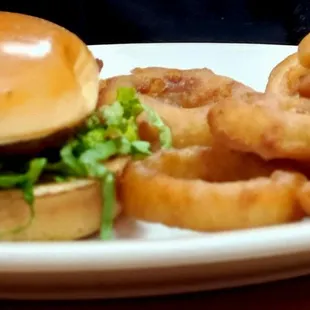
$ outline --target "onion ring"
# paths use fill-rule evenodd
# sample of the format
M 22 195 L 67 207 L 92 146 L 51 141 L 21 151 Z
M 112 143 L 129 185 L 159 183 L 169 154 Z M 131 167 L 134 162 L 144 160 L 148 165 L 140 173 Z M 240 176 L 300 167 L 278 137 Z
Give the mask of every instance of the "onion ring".
M 211 106 L 201 106 L 194 109 L 184 109 L 167 104 L 157 99 L 143 95 L 138 95 L 142 103 L 154 109 L 158 113 L 165 124 L 170 128 L 172 136 L 172 146 L 176 148 L 181 148 L 194 145 L 198 145 L 207 146 L 212 144 L 212 137 L 206 121 L 207 114 Z M 157 128 L 150 125 L 144 113 L 138 118 L 139 126 L 139 134 L 142 140 L 148 141 L 151 143 L 153 150 L 158 150 L 160 145 L 158 132 Z
M 211 70 L 205 68 L 201 69 L 182 70 L 158 67 L 151 67 L 149 68 L 137 68 L 133 70 L 131 75 L 125 75 L 114 77 L 101 81 L 100 93 L 98 103 L 99 107 L 114 102 L 116 98 L 116 92 L 119 87 L 134 87 L 137 91 L 141 101 L 155 110 L 171 130 L 172 134 L 172 145 L 176 148 L 181 148 L 194 145 L 198 145 L 207 146 L 213 143 L 212 136 L 205 120 L 210 107 L 225 98 L 237 97 L 246 92 L 254 90 L 230 78 L 214 74 Z M 142 139 L 152 143 L 153 149 L 157 149 L 159 144 L 157 129 L 150 124 L 145 117 L 140 117 L 138 124 Z
M 305 213 L 309 216 L 310 214 L 310 182 L 308 181 L 302 186 L 298 192 L 298 196 L 300 204 Z
M 249 93 L 237 99 L 233 98 L 225 100 L 211 108 L 208 114 L 208 120 L 211 132 L 216 140 L 220 143 L 235 150 L 246 152 L 253 152 L 268 160 L 272 159 L 281 158 L 306 161 L 310 159 L 310 105 L 293 98 L 277 96 L 272 94 L 254 93 Z
M 154 109 L 160 116 L 166 125 L 171 129 L 172 137 L 172 145 L 177 148 L 181 148 L 190 145 L 210 145 L 212 140 L 211 134 L 205 121 L 210 106 L 201 106 L 194 109 L 183 109 L 171 104 L 167 104 L 162 101 L 147 95 L 139 94 L 137 95 L 142 103 Z M 110 104 L 116 100 L 116 92 L 119 87 L 133 87 L 131 76 L 118 76 L 101 81 L 99 107 L 103 105 Z M 159 149 L 158 129 L 150 125 L 144 113 L 138 118 L 139 134 L 141 139 L 150 142 L 153 150 Z
M 310 68 L 310 33 L 304 37 L 301 41 L 298 46 L 298 58 L 301 65 L 306 68 Z
M 105 79 L 100 80 L 99 91 L 97 106 L 99 108 L 104 105 L 108 105 L 113 103 L 116 99 L 117 95 L 117 89 L 121 87 L 134 87 L 131 76 L 129 75 L 119 75 L 121 76 L 117 76 Z
M 310 98 L 310 34 L 306 35 L 298 46 L 298 51 L 295 53 L 289 56 L 282 61 L 271 71 L 266 88 L 266 92 L 271 92 L 281 94 L 281 95 L 297 97 L 302 99 L 306 98 L 308 102 Z
M 266 88 L 266 93 L 271 93 L 298 98 L 310 98 L 310 91 L 306 86 L 310 71 L 301 65 L 299 61 L 297 53 L 293 53 L 295 54 L 290 55 L 273 68 L 269 76 L 268 81 Z
M 160 99 L 166 104 L 174 105 L 179 107 L 188 108 L 196 108 L 205 105 L 206 98 L 205 91 L 205 83 L 203 82 L 216 75 L 212 71 L 206 68 L 186 70 L 181 70 L 172 68 L 154 67 L 148 67 L 146 68 L 136 68 L 131 71 L 134 85 L 139 93 Z
M 218 101 L 218 98 L 225 96 L 225 92 L 228 92 L 233 89 L 234 80 L 217 75 L 207 68 L 183 70 L 171 68 L 155 67 L 148 67 L 146 68 L 136 68 L 132 70 L 133 82 L 138 92 L 158 99 L 161 99 L 164 103 L 188 109 L 200 107 L 210 103 Z
M 301 174 L 282 170 L 274 170 L 273 165 L 264 161 L 257 156 L 250 154 L 244 154 L 227 150 L 215 150 L 209 147 L 192 147 L 182 149 L 162 150 L 144 160 L 128 163 L 117 182 L 118 197 L 123 209 L 124 214 L 129 217 L 150 222 L 161 223 L 168 226 L 189 229 L 199 231 L 221 231 L 265 226 L 291 222 L 301 219 L 304 215 L 298 203 L 297 190 L 306 182 L 306 178 Z

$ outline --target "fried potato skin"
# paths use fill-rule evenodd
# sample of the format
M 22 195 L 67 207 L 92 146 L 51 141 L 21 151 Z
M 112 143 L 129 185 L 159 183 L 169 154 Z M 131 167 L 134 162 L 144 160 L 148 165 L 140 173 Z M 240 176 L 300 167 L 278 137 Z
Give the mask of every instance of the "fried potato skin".
M 212 148 L 194 147 L 180 150 L 161 151 L 143 161 L 131 162 L 125 168 L 118 182 L 118 194 L 125 215 L 141 220 L 164 224 L 168 226 L 208 232 L 250 228 L 287 223 L 301 219 L 305 215 L 298 203 L 296 195 L 297 190 L 307 179 L 301 174 L 285 171 L 275 171 L 257 156 L 234 153 L 232 157 L 227 157 L 231 151 L 213 153 Z M 243 163 L 245 168 L 250 161 L 253 170 L 241 169 Z M 221 169 L 222 160 L 227 160 L 229 164 Z M 226 167 L 230 170 L 226 173 Z

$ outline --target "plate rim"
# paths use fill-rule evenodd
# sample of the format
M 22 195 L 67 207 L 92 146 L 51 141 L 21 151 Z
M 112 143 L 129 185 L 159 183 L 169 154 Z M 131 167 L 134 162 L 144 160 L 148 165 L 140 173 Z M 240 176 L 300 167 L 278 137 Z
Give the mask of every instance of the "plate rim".
M 127 241 L 123 240 L 113 241 L 81 241 L 48 243 L 50 242 L 25 243 L 21 242 L 11 243 L 7 242 L 1 245 L 0 258 L 0 272 L 30 272 L 75 271 L 79 270 L 92 271 L 105 269 L 112 270 L 153 268 L 186 265 L 192 265 L 203 263 L 227 262 L 248 259 L 287 255 L 310 251 L 310 234 L 309 223 L 303 222 L 272 227 L 228 232 L 220 232 L 214 235 L 189 237 L 176 239 L 134 240 Z M 63 263 L 70 261 L 69 265 Z
M 290 44 L 265 43 L 245 42 L 199 42 L 191 41 L 185 42 L 187 41 L 181 42 L 183 41 L 174 42 L 164 41 L 162 42 L 146 42 L 140 43 L 136 42 L 116 43 L 93 44 L 87 44 L 87 46 L 91 48 L 96 47 L 100 48 L 110 46 L 118 47 L 139 46 L 154 46 L 159 45 L 163 46 L 164 45 L 168 46 L 169 45 L 173 46 L 180 45 L 194 45 L 225 46 L 229 47 L 234 46 L 234 47 L 238 46 L 247 47 L 245 46 L 252 47 L 257 47 L 288 48 L 298 48 L 298 45 Z

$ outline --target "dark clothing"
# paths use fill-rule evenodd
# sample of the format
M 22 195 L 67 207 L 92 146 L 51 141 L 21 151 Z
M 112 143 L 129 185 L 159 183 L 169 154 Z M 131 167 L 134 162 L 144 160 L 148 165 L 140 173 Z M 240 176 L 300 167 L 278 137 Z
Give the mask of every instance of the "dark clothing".
M 114 43 L 165 42 L 239 42 L 297 44 L 303 36 L 310 31 L 310 0 L 185 0 L 101 0 L 97 2 L 89 0 L 35 1 L 30 0 L 21 2 L 11 0 L 0 4 L 0 9 L 30 14 L 45 18 L 62 25 L 78 34 L 88 44 Z

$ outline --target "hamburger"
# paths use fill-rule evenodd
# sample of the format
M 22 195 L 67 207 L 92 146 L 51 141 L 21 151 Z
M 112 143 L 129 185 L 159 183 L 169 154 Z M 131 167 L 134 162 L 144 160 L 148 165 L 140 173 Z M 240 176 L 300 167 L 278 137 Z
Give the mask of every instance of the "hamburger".
M 8 12 L 0 12 L 0 198 L 0 240 L 11 241 L 29 241 L 74 240 L 87 237 L 99 231 L 102 239 L 111 239 L 113 219 L 118 213 L 115 186 L 117 172 L 124 164 L 123 158 L 139 158 L 150 154 L 150 144 L 139 139 L 136 118 L 145 110 L 143 104 L 138 100 L 134 89 L 122 88 L 118 90 L 116 102 L 97 109 L 100 75 L 96 59 L 87 46 L 78 36 L 57 24 L 32 16 Z M 147 114 L 154 123 L 158 117 L 154 111 L 147 109 Z M 117 160 L 122 160 L 122 165 L 114 165 Z

